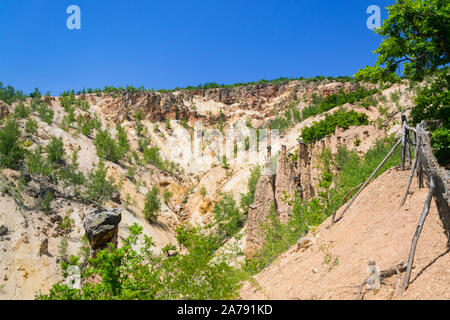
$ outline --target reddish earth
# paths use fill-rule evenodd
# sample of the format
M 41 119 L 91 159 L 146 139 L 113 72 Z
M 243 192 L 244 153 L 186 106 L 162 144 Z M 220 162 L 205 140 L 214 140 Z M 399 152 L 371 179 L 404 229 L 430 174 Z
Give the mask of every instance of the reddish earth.
M 241 299 L 355 299 L 360 285 L 368 275 L 367 262 L 373 259 L 380 269 L 386 269 L 407 260 L 411 244 L 424 204 L 428 192 L 428 188 L 418 189 L 417 178 L 413 181 L 407 201 L 400 210 L 398 206 L 408 178 L 408 172 L 393 168 L 384 173 L 364 190 L 341 220 L 330 229 L 325 228 L 330 224 L 330 218 L 307 236 L 316 239 L 309 248 L 297 250 L 297 244 L 292 247 L 267 268 L 254 277 L 252 281 L 245 283 L 241 291 Z M 380 290 L 376 291 L 363 289 L 363 299 L 450 299 L 450 253 L 442 224 L 434 200 L 418 243 L 409 289 L 402 295 L 398 295 L 396 288 L 399 277 L 396 275 L 384 280 Z M 401 281 L 405 274 L 401 273 Z

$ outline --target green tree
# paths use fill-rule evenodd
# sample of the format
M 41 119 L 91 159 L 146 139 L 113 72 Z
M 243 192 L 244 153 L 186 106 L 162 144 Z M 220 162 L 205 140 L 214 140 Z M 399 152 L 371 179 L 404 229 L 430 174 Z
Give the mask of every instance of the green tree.
M 130 151 L 130 146 L 128 141 L 127 134 L 122 126 L 118 123 L 116 126 L 116 129 L 118 133 L 118 151 L 121 159 L 122 158 Z
M 107 169 L 104 163 L 101 159 L 98 164 L 97 169 L 90 172 L 88 176 L 88 181 L 86 193 L 86 200 L 94 202 L 101 204 L 110 199 L 113 193 L 117 191 L 117 186 L 116 186 L 113 178 L 111 177 L 107 180 Z
M 37 131 L 38 125 L 37 121 L 33 119 L 28 119 L 25 125 L 25 132 L 30 135 L 34 135 Z
M 43 103 L 39 105 L 38 111 L 40 119 L 50 125 L 53 123 L 54 112 L 47 104 Z
M 252 168 L 250 172 L 250 176 L 248 182 L 248 191 L 246 194 L 242 194 L 241 197 L 240 204 L 242 209 L 246 212 L 248 212 L 249 208 L 250 205 L 253 204 L 256 187 L 261 175 L 261 167 L 257 166 L 253 168 Z
M 25 153 L 25 151 L 21 145 L 21 133 L 19 129 L 18 124 L 14 119 L 9 119 L 4 127 L 0 131 L 0 166 L 8 167 L 9 168 L 14 169 L 18 168 L 21 160 L 23 160 Z
M 117 162 L 121 159 L 121 155 L 118 146 L 116 142 L 110 135 L 107 128 L 104 130 L 100 130 L 97 134 L 95 140 L 95 144 L 98 156 L 103 159 L 115 162 Z
M 450 4 L 444 0 L 399 0 L 393 5 L 388 8 L 389 17 L 383 22 L 381 27 L 374 30 L 384 39 L 374 53 L 379 55 L 375 66 L 365 68 L 355 75 L 358 80 L 392 80 L 392 75 L 397 69 L 400 64 L 404 64 L 404 74 L 412 80 L 421 80 L 427 75 L 432 75 L 442 66 L 447 65 L 450 61 L 449 55 L 450 49 L 450 35 L 449 31 L 450 19 Z
M 159 211 L 161 207 L 160 199 L 159 198 L 159 194 L 160 192 L 157 186 L 153 186 L 151 190 L 147 193 L 143 212 L 146 219 L 151 222 L 155 222 L 157 218 L 157 214 Z
M 47 154 L 47 157 L 50 162 L 54 164 L 58 164 L 62 162 L 63 162 L 65 153 L 64 146 L 63 142 L 61 137 L 58 138 L 53 136 L 51 139 L 50 143 L 46 146 L 45 150 Z
M 393 74 L 402 63 L 404 68 L 403 74 L 411 81 L 421 81 L 427 78 L 429 82 L 423 86 L 417 86 L 417 96 L 415 100 L 415 105 L 411 113 L 413 123 L 433 119 L 440 120 L 446 130 L 450 130 L 450 94 L 449 90 L 450 84 L 449 64 L 450 60 L 449 54 L 450 50 L 450 3 L 445 0 L 398 0 L 395 4 L 389 7 L 389 17 L 384 21 L 382 26 L 375 30 L 384 39 L 374 53 L 378 54 L 376 65 L 360 70 L 355 76 L 357 80 L 382 81 L 393 81 L 397 77 Z M 441 163 L 447 161 L 439 155 L 448 154 L 450 147 L 450 140 L 441 141 L 448 138 L 450 134 L 443 134 L 441 130 L 439 146 L 433 144 L 433 149 L 439 148 L 438 159 Z M 444 146 L 442 150 L 442 141 Z
M 48 176 L 52 173 L 54 168 L 53 167 L 52 163 L 50 163 L 44 158 L 42 154 L 43 150 L 42 146 L 37 146 L 33 151 L 29 152 L 26 158 L 26 163 L 28 172 L 32 174 Z

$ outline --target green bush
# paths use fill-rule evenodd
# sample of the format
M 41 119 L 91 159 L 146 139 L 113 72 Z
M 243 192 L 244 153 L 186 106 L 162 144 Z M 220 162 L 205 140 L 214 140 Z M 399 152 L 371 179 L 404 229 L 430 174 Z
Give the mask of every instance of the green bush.
M 173 193 L 168 190 L 165 190 L 163 194 L 163 198 L 165 203 L 168 204 L 173 195 Z
M 177 238 L 183 238 L 185 244 L 189 246 L 189 253 L 168 257 L 152 253 L 151 248 L 154 244 L 151 238 L 144 235 L 141 248 L 136 250 L 138 241 L 141 237 L 143 228 L 134 223 L 130 228 L 130 236 L 123 241 L 123 246 L 119 248 L 110 247 L 99 252 L 96 257 L 88 260 L 87 268 L 82 268 L 82 279 L 84 284 L 81 290 L 71 289 L 63 283 L 59 283 L 53 286 L 48 295 L 38 294 L 35 299 L 44 300 L 180 300 L 231 299 L 237 296 L 239 288 L 238 284 L 243 278 L 239 272 L 224 261 L 211 263 L 211 259 L 218 247 L 214 237 L 202 235 L 197 229 L 179 228 Z M 71 256 L 68 263 L 62 262 L 63 276 L 67 277 L 67 268 L 71 265 L 80 265 L 78 257 Z
M 261 175 L 261 167 L 257 166 L 253 168 L 252 168 L 250 172 L 250 176 L 248 182 L 248 192 L 245 194 L 241 194 L 241 198 L 240 203 L 242 209 L 246 212 L 248 212 L 249 208 L 250 205 L 253 204 L 256 187 Z
M 101 204 L 110 199 L 113 193 L 117 191 L 117 187 L 112 177 L 107 180 L 107 169 L 104 163 L 101 159 L 97 166 L 97 170 L 89 172 L 88 178 L 86 194 L 86 200 L 88 201 L 95 202 Z
M 25 155 L 25 151 L 21 145 L 21 133 L 17 124 L 16 120 L 9 119 L 4 127 L 0 131 L 0 166 L 7 167 L 13 169 L 18 168 Z
M 46 192 L 44 197 L 39 201 L 39 204 L 42 210 L 47 214 L 49 214 L 51 211 L 51 204 L 54 199 L 54 195 L 52 192 L 48 191 L 49 192 Z
M 34 151 L 29 152 L 26 158 L 26 163 L 28 172 L 32 174 L 48 176 L 53 172 L 54 168 L 52 164 L 47 161 L 42 154 L 43 150 L 42 146 L 37 146 L 34 150 Z
M 40 119 L 50 125 L 52 124 L 54 115 L 54 112 L 47 104 L 43 103 L 39 105 L 38 111 Z
M 117 162 L 121 159 L 121 155 L 119 147 L 114 139 L 110 135 L 107 128 L 104 130 L 100 130 L 97 134 L 95 140 L 95 144 L 97 152 L 98 157 L 102 159 L 110 161 Z
M 380 90 L 374 89 L 368 90 L 363 88 L 359 88 L 356 90 L 351 92 L 347 92 L 341 91 L 335 94 L 330 95 L 325 98 L 322 98 L 317 96 L 313 97 L 313 104 L 306 108 L 302 110 L 302 119 L 304 120 L 312 116 L 314 116 L 330 110 L 338 106 L 343 105 L 347 103 L 354 103 L 363 99 L 374 95 Z
M 148 148 L 145 146 L 143 146 L 143 155 L 144 161 L 145 163 L 153 165 L 162 170 L 166 170 L 166 166 L 160 155 L 158 147 L 154 146 L 150 148 Z
M 0 82 L 0 100 L 3 101 L 8 104 L 11 104 L 18 100 L 24 100 L 26 96 L 20 91 L 17 91 L 11 86 L 4 87 L 2 82 Z
M 51 163 L 55 164 L 59 164 L 63 162 L 65 153 L 64 146 L 63 142 L 61 137 L 57 138 L 58 137 L 52 137 L 50 143 L 46 146 L 45 150 L 47 154 L 47 158 Z
M 444 128 L 446 127 L 441 127 L 433 132 L 431 138 L 431 144 L 435 155 L 438 161 L 442 166 L 446 166 L 450 165 L 450 129 Z
M 118 143 L 118 150 L 120 158 L 123 158 L 130 150 L 130 146 L 128 140 L 127 135 L 125 131 L 121 126 L 119 123 L 116 125 L 116 129 L 118 133 L 118 139 L 117 137 Z
M 368 119 L 366 114 L 360 113 L 353 111 L 343 112 L 345 111 L 337 111 L 331 115 L 327 114 L 324 120 L 318 122 L 314 122 L 312 126 L 304 128 L 302 132 L 301 136 L 305 143 L 310 143 L 322 139 L 322 138 L 335 132 L 337 126 L 346 129 L 350 126 L 364 125 L 368 125 Z
M 25 125 L 25 132 L 28 134 L 33 135 L 37 132 L 38 126 L 38 125 L 37 121 L 33 119 L 28 119 Z
M 450 85 L 450 68 L 446 67 L 439 71 L 436 76 L 436 80 L 433 80 L 431 84 L 422 88 L 418 87 L 415 101 L 415 105 L 411 111 L 412 123 L 415 124 L 419 123 L 423 120 L 438 120 L 446 127 L 450 126 L 449 120 L 450 118 L 450 93 L 449 89 Z
M 245 217 L 240 212 L 231 194 L 225 194 L 220 201 L 216 203 L 213 209 L 215 220 L 218 226 L 217 235 L 220 240 L 220 242 L 233 236 L 242 228 L 245 222 Z
M 14 112 L 14 116 L 18 119 L 22 119 L 26 118 L 30 115 L 31 111 L 31 109 L 25 106 L 26 105 L 22 102 L 15 107 Z
M 60 169 L 59 173 L 59 177 L 64 181 L 65 187 L 70 186 L 68 185 L 75 186 L 82 186 L 84 185 L 86 181 L 85 177 L 83 173 L 78 171 L 79 166 L 78 159 L 78 152 L 79 151 L 75 150 L 72 155 L 71 163 L 67 166 Z
M 159 198 L 159 193 L 160 193 L 159 189 L 155 186 L 153 186 L 151 190 L 147 193 L 143 212 L 145 217 L 148 221 L 154 223 L 157 219 L 157 214 L 161 208 L 161 204 Z

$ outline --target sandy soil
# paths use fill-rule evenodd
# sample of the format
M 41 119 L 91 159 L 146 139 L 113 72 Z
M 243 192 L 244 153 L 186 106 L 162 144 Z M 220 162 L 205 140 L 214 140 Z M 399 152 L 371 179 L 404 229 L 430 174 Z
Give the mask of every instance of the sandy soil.
M 408 171 L 401 172 L 394 168 L 387 171 L 367 187 L 342 219 L 330 229 L 325 228 L 331 223 L 329 219 L 307 236 L 314 237 L 313 245 L 306 249 L 297 250 L 297 244 L 292 247 L 272 264 L 243 286 L 241 293 L 241 299 L 355 299 L 359 286 L 368 275 L 367 262 L 373 259 L 380 269 L 386 269 L 408 259 L 412 239 L 427 196 L 428 188 L 419 189 L 415 178 L 405 205 L 399 210 L 398 206 L 408 177 Z M 399 296 L 395 291 L 399 277 L 395 276 L 386 279 L 378 292 L 363 290 L 363 299 L 450 299 L 450 255 L 446 237 L 433 200 L 430 213 L 426 221 L 417 247 L 410 286 L 404 294 Z

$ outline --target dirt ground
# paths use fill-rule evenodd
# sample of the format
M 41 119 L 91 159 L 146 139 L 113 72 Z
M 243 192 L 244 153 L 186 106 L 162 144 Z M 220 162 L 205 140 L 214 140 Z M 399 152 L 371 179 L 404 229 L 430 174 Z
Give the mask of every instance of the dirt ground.
M 408 177 L 408 172 L 393 168 L 384 173 L 364 190 L 341 220 L 330 229 L 325 228 L 330 224 L 330 218 L 307 236 L 314 238 L 313 243 L 309 248 L 297 250 L 297 244 L 292 247 L 272 264 L 244 285 L 241 291 L 241 299 L 355 299 L 360 285 L 368 275 L 367 262 L 373 260 L 380 269 L 386 269 L 408 259 L 411 244 L 424 204 L 429 188 L 418 189 L 417 178 L 414 179 L 405 206 L 398 208 Z M 433 199 L 430 212 L 425 222 L 418 244 L 409 289 L 401 296 L 396 289 L 400 277 L 396 275 L 384 280 L 379 291 L 363 289 L 363 299 L 450 299 L 450 254 L 443 228 Z M 406 273 L 401 273 L 402 282 Z

